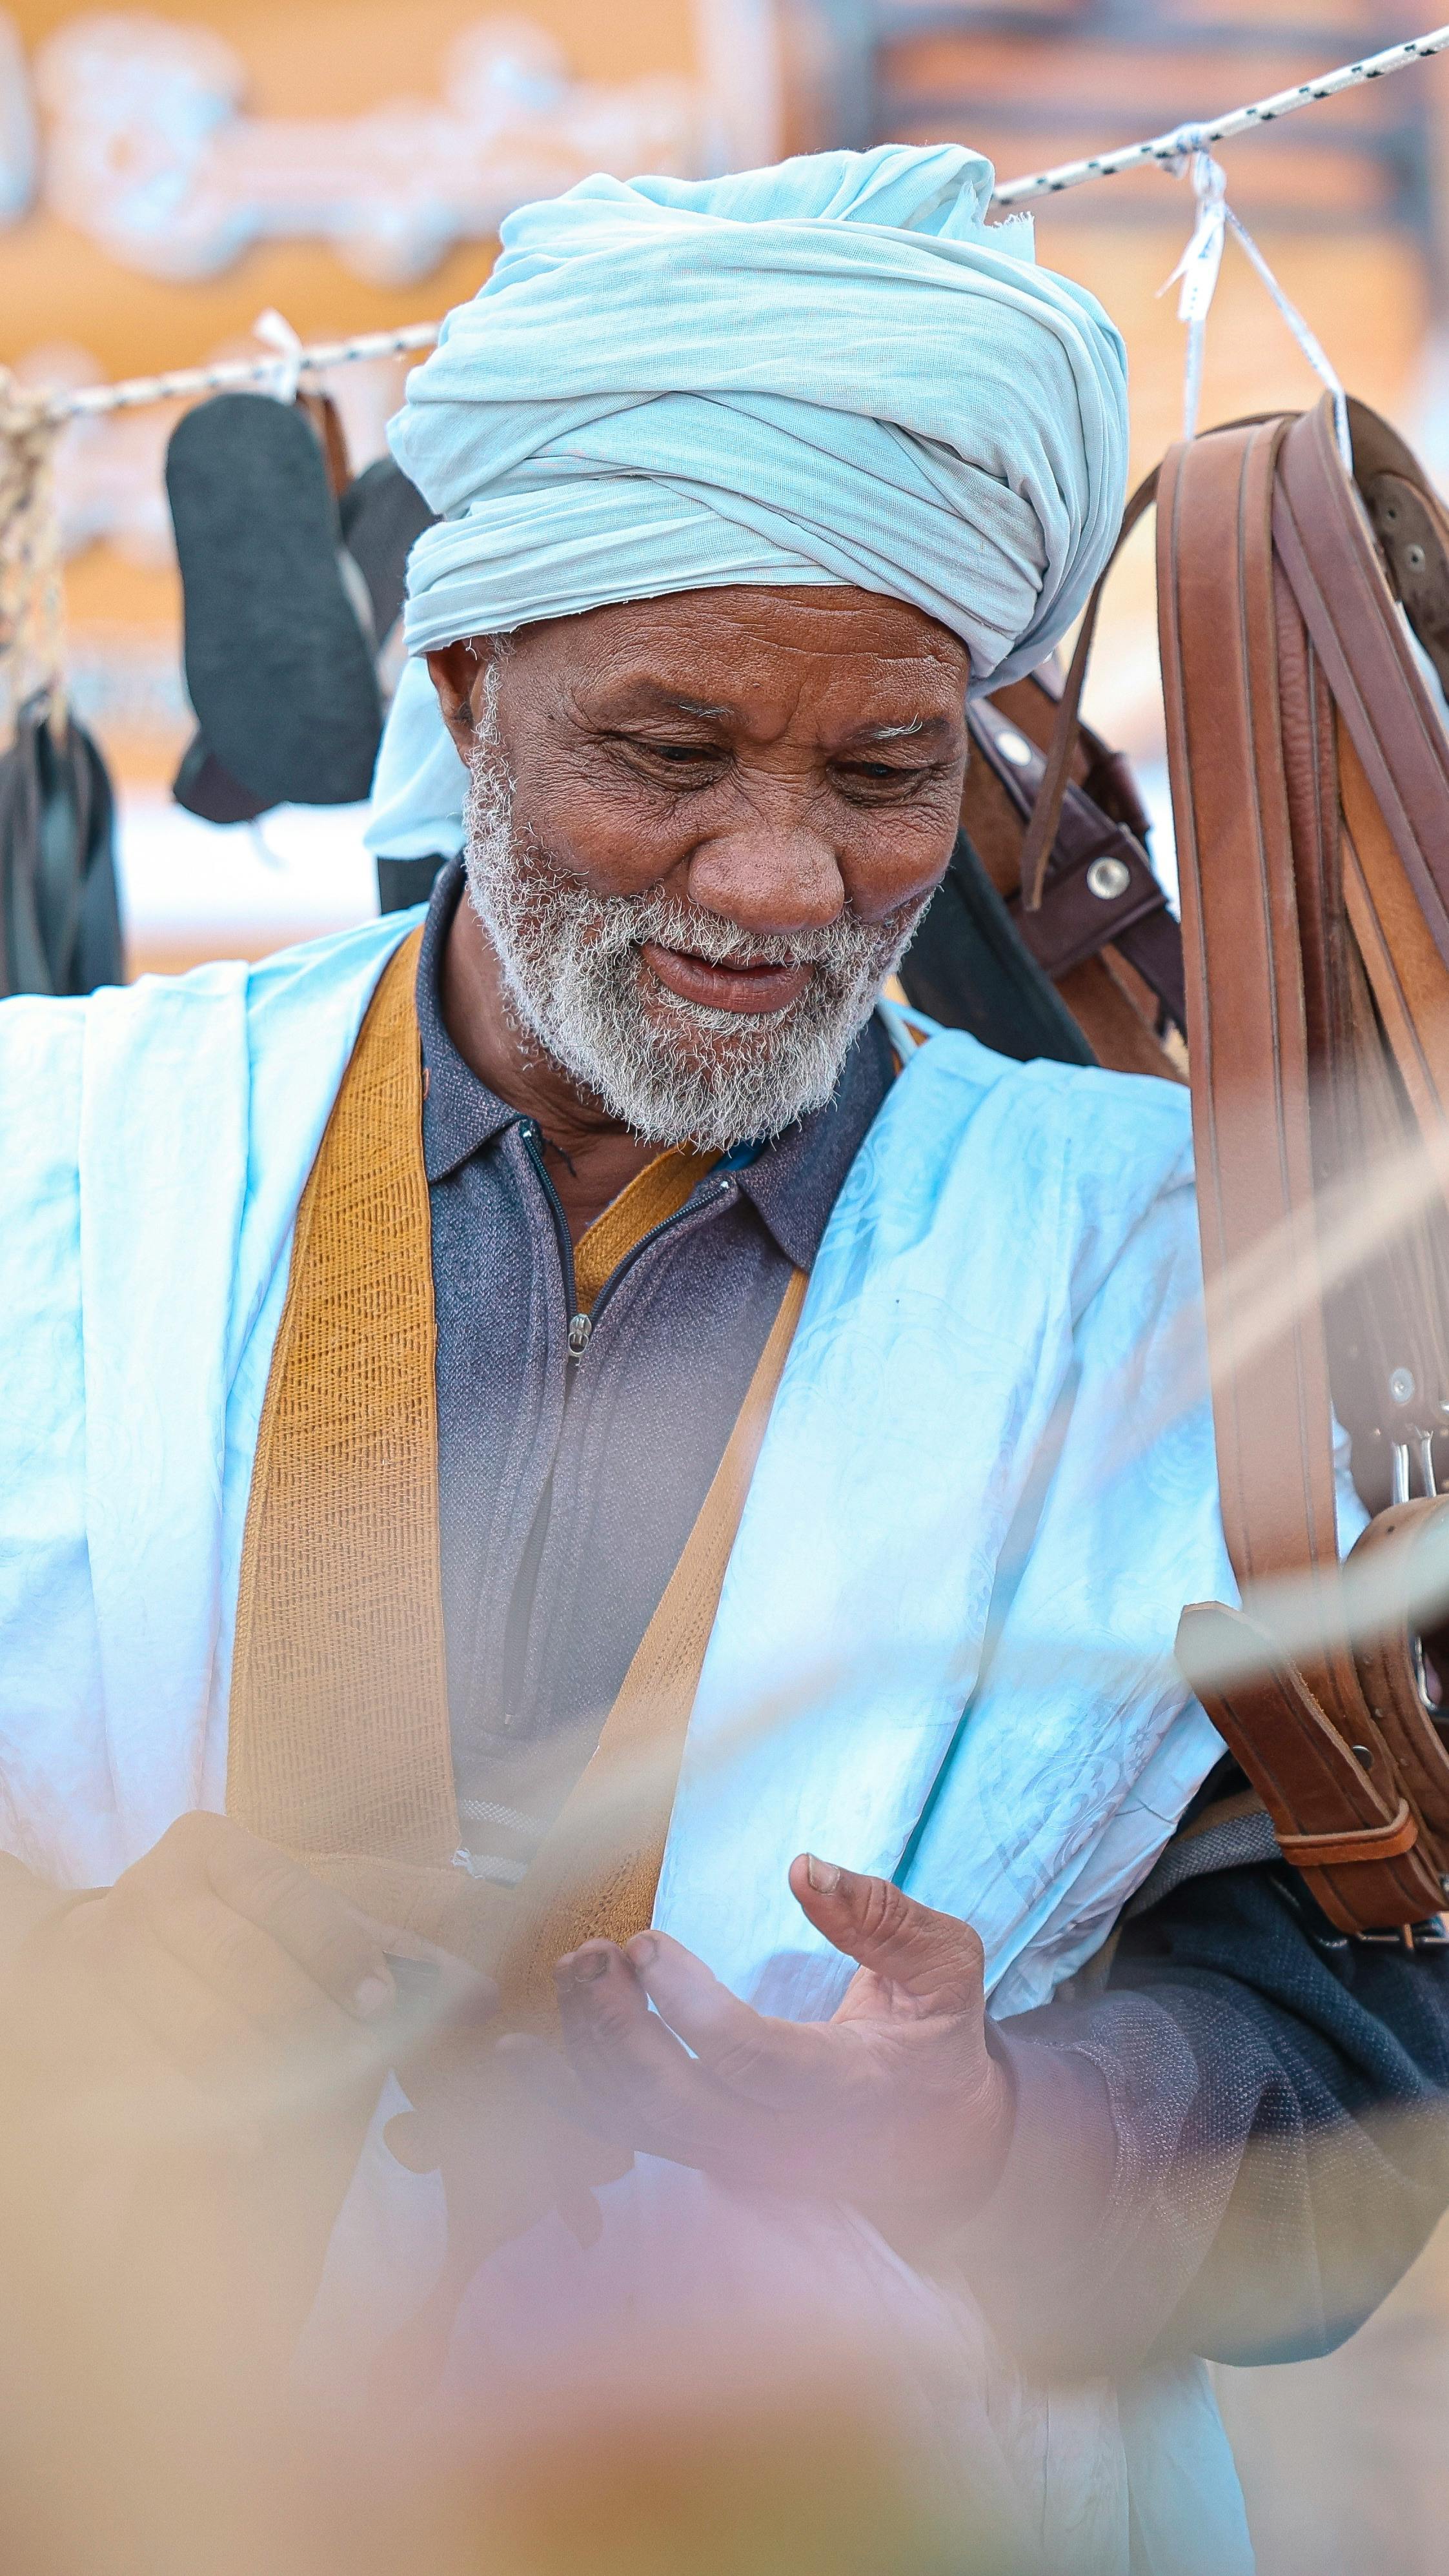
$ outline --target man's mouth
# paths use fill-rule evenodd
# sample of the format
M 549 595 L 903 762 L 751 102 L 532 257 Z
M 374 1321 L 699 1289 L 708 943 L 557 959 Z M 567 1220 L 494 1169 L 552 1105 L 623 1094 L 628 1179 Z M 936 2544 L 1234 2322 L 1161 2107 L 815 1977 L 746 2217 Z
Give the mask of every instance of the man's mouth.
M 801 997 L 816 970 L 810 962 L 790 964 L 740 962 L 714 963 L 690 952 L 647 942 L 639 951 L 647 965 L 667 990 L 692 1003 L 747 1015 L 764 1015 L 784 1009 Z

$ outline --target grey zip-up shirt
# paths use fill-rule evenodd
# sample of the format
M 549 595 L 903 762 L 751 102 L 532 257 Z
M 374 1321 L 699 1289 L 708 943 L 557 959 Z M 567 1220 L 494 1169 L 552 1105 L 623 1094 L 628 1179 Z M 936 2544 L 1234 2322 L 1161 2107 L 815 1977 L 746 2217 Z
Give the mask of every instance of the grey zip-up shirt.
M 428 916 L 418 974 L 418 1007 L 427 1080 L 423 1143 L 430 1186 L 436 1310 L 442 1570 L 455 1769 L 466 1842 L 484 1874 L 514 1878 L 590 1753 L 716 1469 L 793 1268 L 810 1268 L 843 1180 L 893 1078 L 888 1040 L 873 1021 L 853 1047 L 832 1102 L 742 1163 L 732 1156 L 702 1179 L 683 1208 L 628 1254 L 595 1301 L 582 1351 L 571 1350 L 572 1262 L 567 1230 L 546 1176 L 536 1127 L 497 1098 L 463 1061 L 444 1027 L 439 998 L 440 957 L 463 882 L 456 865 L 439 881 Z

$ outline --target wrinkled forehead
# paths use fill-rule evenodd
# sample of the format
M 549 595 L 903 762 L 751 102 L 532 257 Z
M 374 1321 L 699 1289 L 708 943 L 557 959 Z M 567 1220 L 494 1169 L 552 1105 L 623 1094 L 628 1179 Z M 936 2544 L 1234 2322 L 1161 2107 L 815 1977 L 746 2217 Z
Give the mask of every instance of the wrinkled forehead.
M 621 603 L 518 630 L 508 643 L 509 679 L 529 695 L 551 696 L 583 722 L 610 723 L 673 713 L 716 727 L 773 730 L 796 724 L 901 731 L 961 718 L 970 660 L 961 640 L 912 604 L 845 585 L 787 587 L 734 586 Z

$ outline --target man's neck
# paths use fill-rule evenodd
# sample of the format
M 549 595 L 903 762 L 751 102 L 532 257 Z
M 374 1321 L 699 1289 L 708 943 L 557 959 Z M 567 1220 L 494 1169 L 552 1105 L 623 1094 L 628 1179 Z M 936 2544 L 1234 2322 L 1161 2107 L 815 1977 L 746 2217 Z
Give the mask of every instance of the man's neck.
M 441 1001 L 447 1031 L 463 1059 L 497 1097 L 535 1121 L 541 1133 L 546 1167 L 575 1243 L 629 1182 L 664 1150 L 659 1144 L 641 1140 L 571 1082 L 566 1073 L 538 1050 L 529 1051 L 506 1007 L 501 971 L 494 948 L 465 893 L 455 909 L 442 962 Z

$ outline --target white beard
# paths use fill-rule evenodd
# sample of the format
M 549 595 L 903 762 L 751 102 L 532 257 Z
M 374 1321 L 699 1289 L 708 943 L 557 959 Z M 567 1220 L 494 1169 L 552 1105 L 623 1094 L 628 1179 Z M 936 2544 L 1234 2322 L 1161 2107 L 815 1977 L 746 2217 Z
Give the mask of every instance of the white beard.
M 925 901 L 872 926 L 847 913 L 827 927 L 790 936 L 759 936 L 660 894 L 602 897 L 551 865 L 514 812 L 514 785 L 502 751 L 496 717 L 496 671 L 491 669 L 478 729 L 466 811 L 466 867 L 469 896 L 497 951 L 515 1024 L 612 1115 L 648 1141 L 724 1152 L 745 1141 L 766 1140 L 825 1104 L 835 1089 L 847 1051 L 909 941 Z M 772 1014 L 751 1015 L 693 1003 L 658 985 L 646 1009 L 639 980 L 650 973 L 639 952 L 648 941 L 694 953 L 713 963 L 813 964 L 817 970 L 798 999 Z

